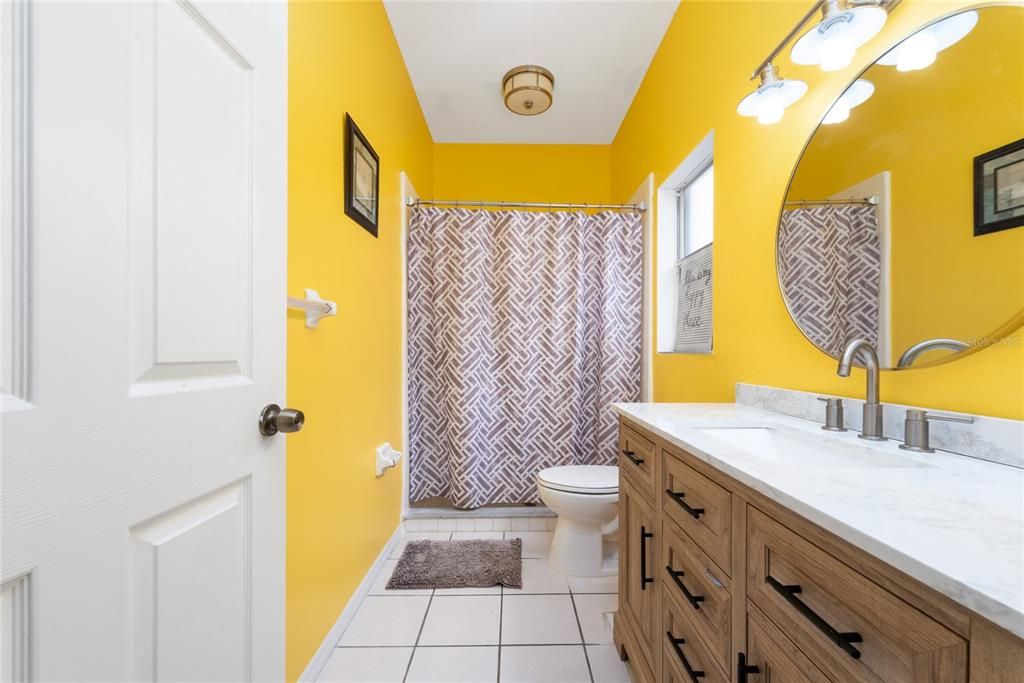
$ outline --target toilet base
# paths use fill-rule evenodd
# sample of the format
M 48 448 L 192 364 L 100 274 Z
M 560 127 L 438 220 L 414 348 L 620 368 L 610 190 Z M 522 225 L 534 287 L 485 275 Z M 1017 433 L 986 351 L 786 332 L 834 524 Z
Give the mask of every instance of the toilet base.
M 605 576 L 618 574 L 618 551 L 614 532 L 607 541 L 602 525 L 582 523 L 559 516 L 557 522 L 548 558 L 549 567 L 560 573 L 576 576 Z

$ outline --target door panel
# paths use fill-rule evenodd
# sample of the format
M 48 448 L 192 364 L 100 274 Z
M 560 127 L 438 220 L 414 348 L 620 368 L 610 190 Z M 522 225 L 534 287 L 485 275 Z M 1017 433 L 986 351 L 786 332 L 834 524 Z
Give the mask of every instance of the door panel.
M 624 480 L 620 480 L 620 552 L 625 559 L 622 565 L 625 570 L 620 578 L 620 611 L 629 621 L 633 631 L 640 640 L 641 654 L 650 669 L 655 670 L 657 651 L 655 632 L 655 599 L 656 583 L 653 579 L 657 560 L 656 553 L 658 540 L 655 536 L 653 513 L 642 500 L 638 492 Z M 628 653 L 636 658 L 637 653 Z
M 3 143 L 25 151 L 23 163 L 4 162 L 3 207 L 29 204 L 16 220 L 5 209 L 0 263 L 25 262 L 28 316 L 19 316 L 18 297 L 2 298 L 3 336 L 27 340 L 24 348 L 4 356 L 2 419 L 2 582 L 27 576 L 33 680 L 278 680 L 283 678 L 284 516 L 284 439 L 260 437 L 255 423 L 263 405 L 284 400 L 287 6 L 282 3 L 45 3 L 3 4 L 4 57 L 17 53 L 31 68 L 1 70 L 4 130 L 15 130 L 22 111 L 24 134 Z M 2 643 L 13 633 L 5 618 Z M 17 250 L 19 240 L 31 246 L 26 255 Z

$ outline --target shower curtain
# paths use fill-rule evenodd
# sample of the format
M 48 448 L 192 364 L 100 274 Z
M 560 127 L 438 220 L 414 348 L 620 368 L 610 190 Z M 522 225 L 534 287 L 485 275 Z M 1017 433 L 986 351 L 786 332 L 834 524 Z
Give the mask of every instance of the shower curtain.
M 866 338 L 877 350 L 879 338 L 879 303 L 881 272 L 881 251 L 875 207 L 862 205 L 828 205 L 784 211 L 780 227 L 778 249 L 778 265 L 780 281 L 791 311 L 799 326 L 812 342 L 833 356 L 840 356 L 848 340 L 859 337 Z
M 411 213 L 408 238 L 410 497 L 413 502 L 440 495 L 461 508 L 537 501 L 536 473 L 549 466 L 580 464 L 612 465 L 616 462 L 617 426 L 610 402 L 639 400 L 641 371 L 642 237 L 640 217 L 632 213 L 541 212 L 416 208 Z

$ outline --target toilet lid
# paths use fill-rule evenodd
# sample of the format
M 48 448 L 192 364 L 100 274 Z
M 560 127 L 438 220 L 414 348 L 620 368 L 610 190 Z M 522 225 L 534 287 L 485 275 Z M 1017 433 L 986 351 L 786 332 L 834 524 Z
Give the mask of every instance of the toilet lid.
M 548 488 L 568 492 L 592 494 L 618 493 L 618 467 L 610 466 L 576 465 L 578 466 L 561 466 L 543 469 L 537 474 L 539 483 Z

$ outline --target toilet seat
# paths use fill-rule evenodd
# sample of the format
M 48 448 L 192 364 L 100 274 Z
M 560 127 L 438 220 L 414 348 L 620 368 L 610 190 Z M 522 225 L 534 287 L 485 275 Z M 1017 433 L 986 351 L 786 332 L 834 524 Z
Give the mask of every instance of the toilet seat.
M 570 493 L 585 495 L 598 495 L 617 494 L 619 489 L 618 476 L 618 467 L 611 466 L 576 465 L 552 467 L 540 471 L 537 476 L 539 485 L 545 488 Z

